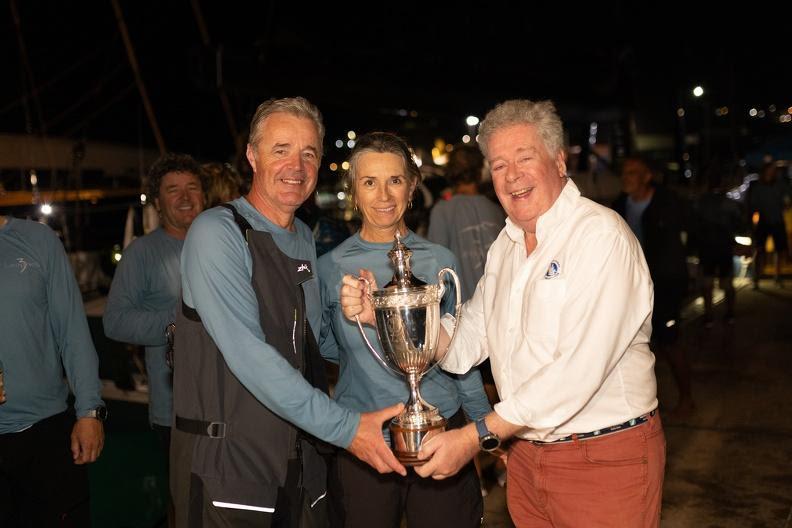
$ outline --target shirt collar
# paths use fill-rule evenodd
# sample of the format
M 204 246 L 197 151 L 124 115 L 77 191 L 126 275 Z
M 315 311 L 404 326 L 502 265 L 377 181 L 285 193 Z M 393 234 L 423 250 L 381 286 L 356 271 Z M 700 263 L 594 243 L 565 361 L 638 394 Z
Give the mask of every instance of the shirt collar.
M 561 193 L 548 211 L 541 215 L 537 221 L 536 231 L 537 243 L 540 243 L 554 227 L 562 222 L 566 219 L 574 208 L 580 195 L 580 191 L 571 179 L 567 179 Z M 506 231 L 509 238 L 516 243 L 524 244 L 524 238 L 525 234 L 522 228 L 520 227 L 509 218 L 506 218 Z

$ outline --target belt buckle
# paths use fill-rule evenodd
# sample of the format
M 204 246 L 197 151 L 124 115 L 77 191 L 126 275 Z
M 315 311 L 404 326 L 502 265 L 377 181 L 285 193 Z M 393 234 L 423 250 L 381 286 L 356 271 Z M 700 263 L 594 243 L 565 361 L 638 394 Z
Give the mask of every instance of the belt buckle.
M 226 423 L 222 422 L 210 422 L 206 429 L 208 437 L 215 439 L 221 439 L 225 437 L 226 433 Z

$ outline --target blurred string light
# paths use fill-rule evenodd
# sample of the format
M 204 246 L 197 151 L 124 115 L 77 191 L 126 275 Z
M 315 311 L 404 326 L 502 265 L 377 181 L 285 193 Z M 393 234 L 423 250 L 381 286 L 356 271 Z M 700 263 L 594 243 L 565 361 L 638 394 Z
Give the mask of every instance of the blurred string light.
M 786 114 L 782 114 L 784 115 L 779 116 L 779 122 L 784 123 L 788 123 L 792 121 L 792 115 Z
M 355 146 L 355 142 L 354 139 L 349 139 L 347 142 L 347 147 L 351 149 Z
M 773 113 L 777 110 L 776 105 L 772 104 L 771 103 L 768 107 L 768 111 L 772 113 Z
M 140 201 L 141 205 L 145 205 L 147 201 L 147 196 L 145 193 L 141 193 L 140 196 Z
M 749 116 L 754 117 L 756 117 L 758 113 L 757 109 L 755 108 L 750 108 L 748 112 Z
M 715 115 L 720 117 L 728 115 L 729 111 L 728 107 L 724 106 L 720 107 L 715 110 Z
M 329 167 L 331 171 L 336 172 L 338 168 L 338 164 L 334 162 L 332 163 L 330 163 Z
M 51 205 L 52 204 L 45 203 L 40 207 L 40 211 L 43 215 L 47 216 L 53 213 L 53 209 Z
M 337 199 L 341 201 L 341 200 L 345 200 L 346 196 L 346 193 L 342 191 L 339 191 L 337 194 Z
M 349 140 L 355 140 L 357 136 L 356 135 L 355 131 L 351 130 L 347 132 L 347 136 Z
M 680 118 L 685 116 L 685 112 L 684 108 L 681 108 L 681 107 L 677 109 L 677 116 L 680 117 Z
M 413 160 L 419 168 L 422 166 L 423 162 L 421 158 L 421 157 L 414 153 L 412 155 Z
M 117 244 L 113 246 L 112 255 L 111 255 L 113 262 L 117 264 L 121 261 L 122 257 L 122 252 L 120 246 Z
M 470 142 L 471 141 L 471 137 L 470 136 L 466 134 L 467 135 L 463 135 L 462 140 L 462 142 L 466 144 Z
M 736 236 L 735 235 L 734 240 L 737 244 L 744 246 L 750 246 L 752 245 L 752 241 L 751 237 L 747 236 Z
M 590 145 L 595 145 L 597 141 L 598 122 L 592 122 L 590 125 L 588 141 Z
M 446 149 L 446 144 L 444 140 L 440 138 L 434 140 L 434 146 L 432 149 L 432 157 L 433 161 L 436 165 L 441 166 L 445 165 L 448 161 L 448 157 Z
M 342 148 L 344 145 L 344 141 L 340 139 L 339 139 L 335 141 L 335 146 L 338 148 Z
M 343 161 L 345 162 L 342 162 L 341 166 L 343 170 L 348 170 L 350 166 L 349 162 L 347 161 Z
M 466 119 L 466 124 L 471 127 L 474 126 L 478 125 L 480 121 L 478 117 L 473 115 L 469 115 Z
M 36 186 L 38 182 L 36 170 L 31 170 L 30 173 L 30 183 L 32 186 Z
M 700 85 L 693 88 L 692 92 L 695 97 L 701 97 L 704 93 L 704 89 Z

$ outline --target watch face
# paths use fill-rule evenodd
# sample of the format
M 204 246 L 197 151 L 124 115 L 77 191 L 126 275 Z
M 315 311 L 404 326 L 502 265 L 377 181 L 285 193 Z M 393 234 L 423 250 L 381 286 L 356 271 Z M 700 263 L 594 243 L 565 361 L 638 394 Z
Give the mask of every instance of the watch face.
M 494 450 L 500 446 L 500 440 L 495 436 L 489 436 L 482 438 L 480 442 L 480 446 L 483 450 L 488 451 Z

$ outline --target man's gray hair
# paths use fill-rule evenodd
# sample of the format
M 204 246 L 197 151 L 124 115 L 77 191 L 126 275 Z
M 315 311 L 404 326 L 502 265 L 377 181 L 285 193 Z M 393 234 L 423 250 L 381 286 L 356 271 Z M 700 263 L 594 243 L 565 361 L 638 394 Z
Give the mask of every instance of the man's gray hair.
M 306 99 L 300 96 L 295 97 L 276 99 L 270 99 L 259 105 L 251 120 L 250 129 L 250 133 L 248 142 L 251 146 L 255 147 L 260 139 L 261 130 L 261 126 L 266 118 L 275 113 L 286 113 L 297 117 L 310 119 L 316 126 L 319 142 L 319 155 L 321 156 L 323 152 L 323 143 L 325 131 L 321 113 L 318 108 Z
M 548 100 L 533 102 L 535 101 L 514 99 L 506 101 L 498 105 L 487 113 L 479 128 L 478 145 L 485 157 L 488 157 L 488 143 L 494 133 L 503 128 L 515 125 L 526 124 L 534 125 L 548 152 L 551 156 L 555 156 L 562 150 L 564 143 L 564 134 L 562 122 L 552 101 Z

